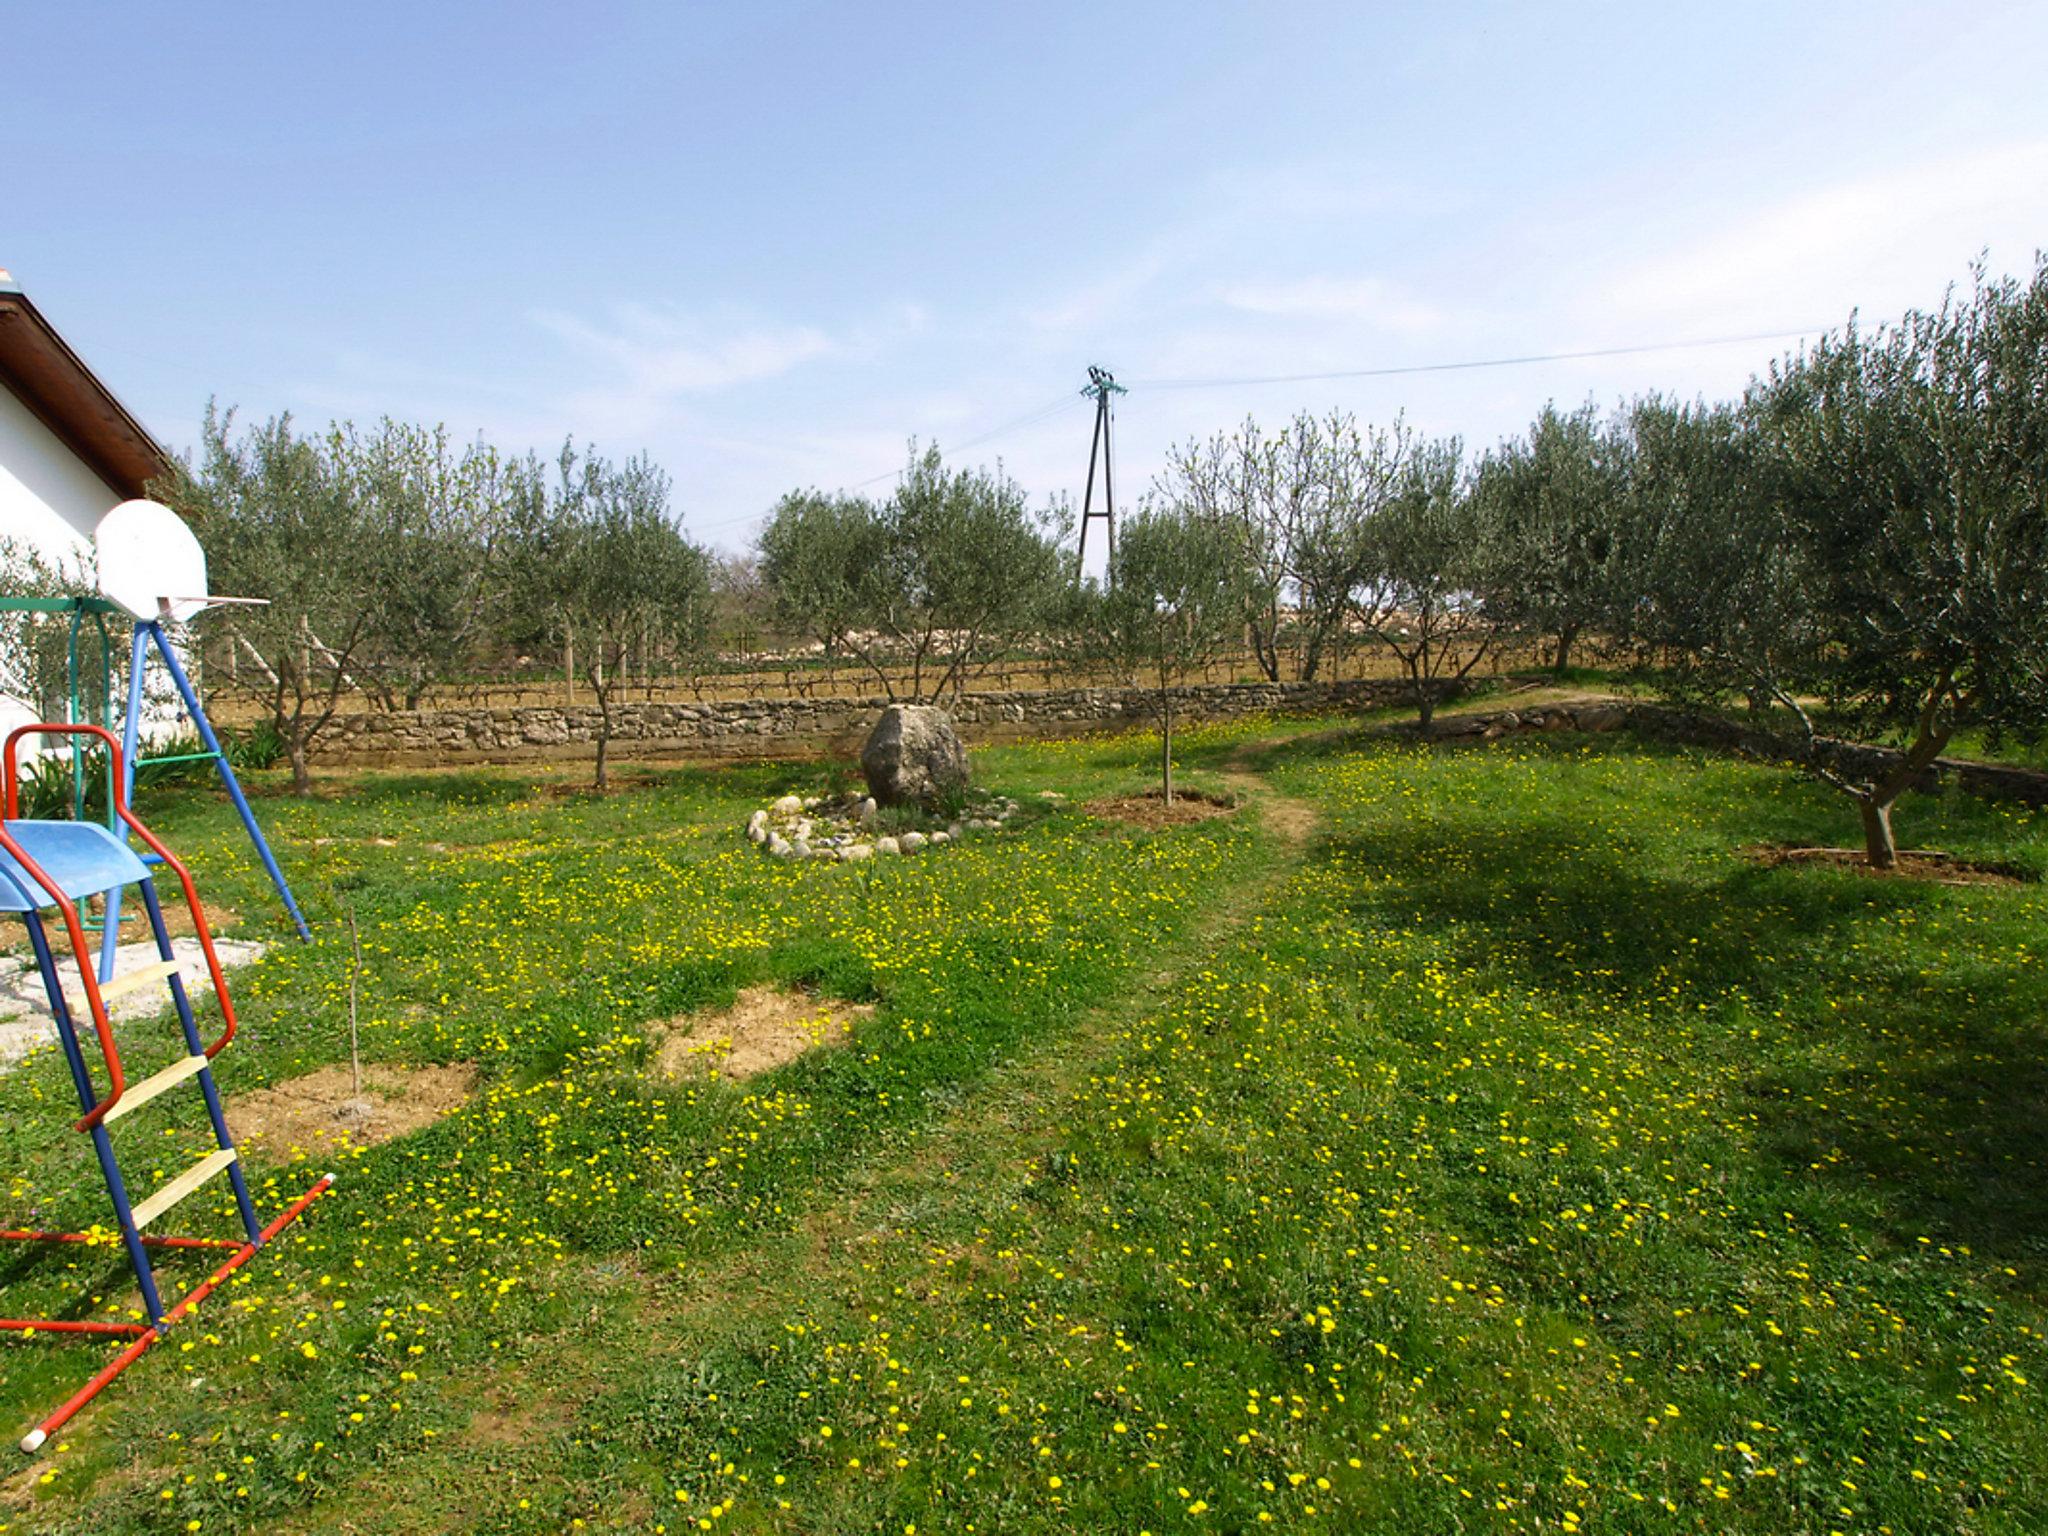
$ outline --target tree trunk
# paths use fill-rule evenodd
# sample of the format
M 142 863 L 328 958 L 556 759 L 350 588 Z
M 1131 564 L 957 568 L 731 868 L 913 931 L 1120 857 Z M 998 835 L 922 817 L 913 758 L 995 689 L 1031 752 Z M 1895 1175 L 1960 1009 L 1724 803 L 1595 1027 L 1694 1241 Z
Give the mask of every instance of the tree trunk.
M 1172 702 L 1170 689 L 1162 686 L 1161 692 L 1162 728 L 1162 783 L 1163 803 L 1169 807 L 1174 803 L 1172 768 Z
M 1431 660 L 1428 636 L 1426 630 L 1419 639 L 1413 656 L 1403 656 L 1417 708 L 1420 733 L 1426 737 L 1432 734 L 1435 702 L 1430 686 L 1431 676 Z
M 1857 798 L 1865 832 L 1867 862 L 1874 868 L 1889 869 L 1896 866 L 1897 856 L 1890 820 L 1892 806 L 1906 790 L 1915 786 L 1925 772 L 1937 762 L 1951 737 L 1953 726 L 1937 725 L 1937 710 L 1947 685 L 1946 677 L 1924 705 L 1916 734 L 1897 765 Z
M 613 726 L 610 698 L 611 688 L 604 680 L 602 653 L 592 658 L 583 680 L 589 685 L 599 712 L 594 787 L 601 792 L 608 788 L 608 749 Z
M 1254 650 L 1262 674 L 1268 682 L 1280 682 L 1279 637 L 1278 617 L 1276 613 L 1271 619 L 1270 629 L 1263 629 L 1257 624 L 1252 625 L 1252 634 Z
M 310 774 L 307 760 L 305 743 L 296 732 L 282 732 L 285 738 L 286 750 L 292 773 L 294 794 L 301 797 L 309 796 L 311 792 Z
M 1560 676 L 1569 670 L 1571 651 L 1582 627 L 1574 621 L 1561 626 L 1557 639 L 1557 646 L 1554 661 L 1554 672 Z
M 1867 861 L 1873 868 L 1888 869 L 1895 867 L 1897 858 L 1891 822 L 1891 799 L 1879 799 L 1875 794 L 1859 798 L 1858 803 L 1864 829 Z

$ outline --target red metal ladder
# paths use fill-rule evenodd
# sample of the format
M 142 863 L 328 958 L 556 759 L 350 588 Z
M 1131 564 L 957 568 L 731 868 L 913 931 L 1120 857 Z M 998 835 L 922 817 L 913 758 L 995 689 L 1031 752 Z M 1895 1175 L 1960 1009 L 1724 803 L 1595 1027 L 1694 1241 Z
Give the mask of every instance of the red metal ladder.
M 0 1317 L 0 1332 L 102 1335 L 128 1340 L 75 1394 L 23 1436 L 22 1449 L 31 1453 L 332 1186 L 332 1175 L 324 1175 L 266 1226 L 259 1224 L 210 1064 L 233 1039 L 238 1025 L 208 922 L 188 870 L 127 807 L 117 744 L 107 730 L 91 725 L 34 724 L 9 733 L 0 765 L 0 909 L 22 916 L 83 1112 L 74 1128 L 90 1137 L 116 1218 L 116 1226 L 143 1300 L 148 1323 Z M 115 813 L 181 886 L 222 1015 L 224 1029 L 212 1043 L 203 1043 L 148 866 L 106 826 L 84 821 L 19 820 L 18 742 L 30 734 L 98 736 L 112 755 Z M 108 1128 L 186 1082 L 199 1086 L 216 1148 L 137 1203 L 130 1199 Z M 154 983 L 165 985 L 179 1015 L 186 1053 L 141 1082 L 127 1082 L 106 1003 Z M 101 983 L 79 913 L 78 902 L 132 885 L 138 888 L 155 938 L 159 960 Z M 156 1236 L 144 1229 L 222 1173 L 231 1183 L 243 1236 L 233 1239 Z M 108 1082 L 104 1093 L 95 1085 L 43 920 L 45 909 L 57 912 L 73 954 Z M 177 1248 L 222 1250 L 228 1255 L 209 1277 L 166 1308 L 149 1252 Z M 93 1234 L 25 1229 L 0 1230 L 0 1242 L 90 1243 Z

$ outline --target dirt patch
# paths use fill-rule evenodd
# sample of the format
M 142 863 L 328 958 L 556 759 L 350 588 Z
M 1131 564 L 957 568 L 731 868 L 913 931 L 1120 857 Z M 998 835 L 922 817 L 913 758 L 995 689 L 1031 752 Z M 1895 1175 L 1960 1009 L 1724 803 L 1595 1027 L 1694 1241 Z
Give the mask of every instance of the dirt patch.
M 668 782 L 668 777 L 660 772 L 643 768 L 619 766 L 615 762 L 608 766 L 608 784 L 603 790 L 597 789 L 589 775 L 534 782 L 527 788 L 526 803 L 530 805 L 537 802 L 594 800 L 623 796 L 659 788 Z
M 0 1479 L 0 1509 L 19 1511 L 31 1507 L 44 1476 L 56 1467 L 54 1459 L 40 1459 Z
M 417 1068 L 380 1064 L 364 1066 L 362 1096 L 355 1095 L 350 1067 L 337 1064 L 230 1100 L 226 1106 L 228 1124 L 240 1145 L 282 1156 L 295 1148 L 311 1153 L 325 1147 L 358 1148 L 382 1143 L 428 1125 L 468 1100 L 477 1081 L 476 1067 L 466 1064 Z
M 463 1433 L 463 1438 L 473 1444 L 496 1447 L 515 1447 L 535 1445 L 549 1438 L 573 1417 L 574 1405 L 504 1390 L 493 1392 L 473 1414 Z
M 758 986 L 744 990 L 730 1009 L 714 1015 L 670 1021 L 659 1035 L 654 1057 L 655 1070 L 663 1077 L 720 1076 L 743 1080 L 789 1062 L 815 1047 L 845 1039 L 855 1022 L 874 1013 L 873 1005 L 849 1003 L 773 986 Z
M 1272 796 L 1264 803 L 1264 814 L 1266 825 L 1290 845 L 1298 847 L 1306 842 L 1313 833 L 1318 823 L 1318 815 L 1313 806 L 1290 797 Z
M 167 877 L 159 882 L 159 897 L 168 933 L 174 938 L 196 936 L 196 930 L 189 910 L 184 903 L 173 878 Z M 131 892 L 123 902 L 119 936 L 122 943 L 152 941 L 153 936 L 143 904 Z M 217 937 L 238 927 L 241 921 L 239 913 L 211 902 L 203 902 L 211 931 Z
M 1188 790 L 1176 790 L 1174 799 L 1169 805 L 1157 789 L 1140 794 L 1107 797 L 1087 803 L 1083 808 L 1091 816 L 1147 828 L 1185 825 L 1232 814 L 1239 808 L 1235 799 Z
M 1743 857 L 1769 867 L 1789 865 L 1819 865 L 1846 869 L 1875 878 L 1919 880 L 1952 885 L 2016 886 L 2035 883 L 2031 873 L 2017 866 L 1961 860 L 1943 850 L 1900 850 L 1895 868 L 1887 870 L 1872 867 L 1860 849 L 1758 845 L 1740 850 Z

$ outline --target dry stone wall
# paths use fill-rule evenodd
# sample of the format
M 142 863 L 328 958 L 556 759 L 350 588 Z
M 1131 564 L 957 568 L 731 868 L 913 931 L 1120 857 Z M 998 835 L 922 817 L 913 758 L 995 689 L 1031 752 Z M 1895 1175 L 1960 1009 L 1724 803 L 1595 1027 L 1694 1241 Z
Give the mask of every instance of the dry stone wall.
M 630 702 L 615 705 L 615 755 L 761 758 L 856 754 L 888 700 L 751 699 L 700 704 Z M 313 757 L 330 764 L 429 765 L 587 757 L 593 751 L 598 721 L 596 708 L 537 707 L 378 713 L 339 717 L 315 740 Z M 1435 735 L 1449 739 L 1549 730 L 1630 730 L 1646 736 L 1790 762 L 1798 758 L 1797 743 L 1731 720 L 1645 702 L 1600 698 L 1438 717 Z M 970 742 L 1151 725 L 1158 693 L 1139 687 L 966 693 L 946 706 Z M 1222 720 L 1250 715 L 1352 712 L 1405 704 L 1409 694 L 1397 679 L 1200 685 L 1174 690 L 1176 717 L 1186 720 Z M 1931 793 L 1948 781 L 1979 797 L 2048 806 L 2048 773 L 1944 758 L 1929 769 L 1917 787 Z M 1898 760 L 1888 749 L 1828 739 L 1822 749 L 1837 769 L 1861 776 L 1877 776 Z
M 596 707 L 536 707 L 372 713 L 337 717 L 313 742 L 312 758 L 329 764 L 418 765 L 582 757 L 593 751 L 600 719 Z M 624 756 L 782 757 L 856 752 L 889 701 L 874 699 L 766 699 L 701 703 L 615 703 L 612 752 Z M 1074 688 L 1061 690 L 966 693 L 946 705 L 968 740 L 1059 734 L 1152 723 L 1157 690 L 1138 688 Z M 1407 697 L 1405 684 L 1387 678 L 1337 681 L 1198 685 L 1173 690 L 1177 719 L 1221 720 L 1249 715 L 1349 711 L 1397 705 Z

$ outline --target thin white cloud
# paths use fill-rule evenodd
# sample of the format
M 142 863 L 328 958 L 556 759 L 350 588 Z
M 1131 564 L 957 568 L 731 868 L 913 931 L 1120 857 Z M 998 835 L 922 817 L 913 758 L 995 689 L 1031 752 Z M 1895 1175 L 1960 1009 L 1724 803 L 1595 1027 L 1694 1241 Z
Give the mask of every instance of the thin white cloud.
M 1227 307 L 1255 315 L 1344 323 L 1402 335 L 1424 335 L 1443 326 L 1444 313 L 1388 280 L 1374 276 L 1347 278 L 1313 276 L 1288 282 L 1245 283 L 1225 288 L 1219 296 Z
M 615 369 L 627 391 L 665 396 L 704 393 L 741 383 L 777 377 L 806 362 L 831 354 L 837 347 L 827 334 L 813 326 L 742 326 L 724 331 L 701 317 L 643 304 L 617 305 L 607 325 L 558 311 L 535 311 L 533 321 L 579 350 Z
M 1842 323 L 1853 306 L 1875 318 L 1937 303 L 1946 284 L 1965 279 L 1968 260 L 1987 247 L 1997 268 L 2022 271 L 2048 234 L 2048 140 L 1989 146 L 1967 155 L 1932 159 L 1804 191 L 1715 229 L 1674 232 L 1660 249 L 1609 275 L 1581 300 L 1584 308 L 1636 325 L 1647 319 L 1729 331 L 1786 323 Z

